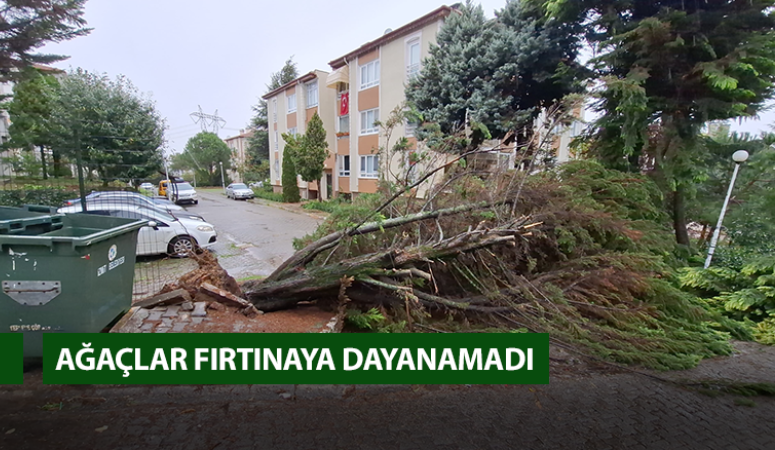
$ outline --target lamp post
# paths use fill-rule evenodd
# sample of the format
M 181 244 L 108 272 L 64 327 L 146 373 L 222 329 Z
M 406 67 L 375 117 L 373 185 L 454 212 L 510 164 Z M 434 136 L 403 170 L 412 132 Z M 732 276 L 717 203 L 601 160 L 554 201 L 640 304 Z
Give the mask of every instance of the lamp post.
M 222 183 L 222 187 L 225 191 L 225 184 L 223 170 L 223 166 L 222 162 L 219 161 L 220 170 L 221 174 Z
M 719 219 L 709 246 L 707 258 L 704 267 L 706 269 L 710 267 L 719 237 L 723 221 L 738 173 L 741 164 L 747 160 L 749 156 L 748 152 L 744 150 L 739 150 L 733 154 L 733 161 L 735 162 L 735 166 L 726 197 L 720 214 Z

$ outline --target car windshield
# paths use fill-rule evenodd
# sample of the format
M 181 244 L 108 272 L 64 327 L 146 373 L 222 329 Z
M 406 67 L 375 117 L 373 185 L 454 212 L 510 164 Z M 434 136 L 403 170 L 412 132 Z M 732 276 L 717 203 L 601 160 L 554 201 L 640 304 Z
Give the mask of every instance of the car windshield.
M 177 188 L 180 190 L 193 190 L 194 188 L 188 183 L 176 183 Z
M 238 183 L 240 184 L 236 184 L 232 185 L 232 188 L 235 189 L 247 189 L 247 186 L 244 184 Z

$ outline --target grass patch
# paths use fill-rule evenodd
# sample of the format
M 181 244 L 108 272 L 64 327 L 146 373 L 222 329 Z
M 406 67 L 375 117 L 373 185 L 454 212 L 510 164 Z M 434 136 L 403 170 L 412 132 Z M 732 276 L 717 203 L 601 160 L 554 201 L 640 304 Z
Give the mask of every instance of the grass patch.
M 257 188 L 253 189 L 256 198 L 260 198 L 265 200 L 283 203 L 283 198 L 281 193 L 274 193 L 270 185 L 267 190 L 267 187 L 261 188 Z

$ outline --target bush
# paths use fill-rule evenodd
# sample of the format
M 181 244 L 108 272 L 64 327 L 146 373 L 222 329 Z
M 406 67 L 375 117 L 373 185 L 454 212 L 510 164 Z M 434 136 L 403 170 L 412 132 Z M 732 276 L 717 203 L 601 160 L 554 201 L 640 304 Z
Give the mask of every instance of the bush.
M 266 200 L 277 202 L 283 202 L 283 195 L 280 193 L 276 193 L 272 191 L 266 191 L 262 189 L 254 189 L 254 193 L 256 197 Z
M 37 186 L 27 186 L 23 189 L 0 191 L 0 205 L 6 206 L 19 207 L 24 205 L 61 206 L 64 201 L 79 196 L 78 192 L 69 190 L 53 188 L 45 188 Z
M 315 210 L 330 213 L 334 213 L 343 206 L 351 203 L 341 198 L 343 197 L 339 197 L 333 200 L 325 201 L 313 201 L 307 202 L 302 205 L 302 208 L 308 210 Z

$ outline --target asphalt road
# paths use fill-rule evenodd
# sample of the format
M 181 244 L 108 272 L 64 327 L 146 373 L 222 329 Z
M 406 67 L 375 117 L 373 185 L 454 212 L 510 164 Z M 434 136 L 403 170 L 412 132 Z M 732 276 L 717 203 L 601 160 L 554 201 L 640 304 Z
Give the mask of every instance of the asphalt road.
M 252 202 L 227 199 L 223 194 L 210 191 L 199 191 L 200 204 L 186 207 L 188 210 L 199 214 L 216 227 L 219 240 L 212 250 L 217 255 L 222 266 L 234 277 L 238 279 L 256 275 L 267 276 L 281 263 L 294 253 L 293 239 L 304 236 L 315 231 L 321 220 L 308 215 L 284 210 L 278 206 L 270 206 L 259 200 Z

